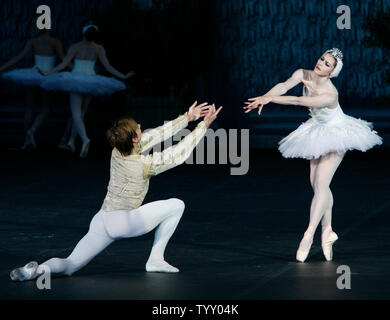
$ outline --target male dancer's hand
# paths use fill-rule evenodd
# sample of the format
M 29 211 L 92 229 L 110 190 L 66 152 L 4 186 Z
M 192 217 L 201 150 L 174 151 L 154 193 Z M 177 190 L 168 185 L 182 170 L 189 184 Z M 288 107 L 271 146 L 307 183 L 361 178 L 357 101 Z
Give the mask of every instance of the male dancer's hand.
M 213 104 L 208 111 L 206 117 L 205 115 L 204 120 L 205 122 L 207 127 L 209 127 L 216 118 L 218 114 L 223 107 L 221 105 L 216 112 L 215 108 L 215 104 Z
M 197 101 L 195 101 L 189 109 L 188 112 L 188 122 L 195 121 L 199 119 L 201 117 L 203 117 L 207 115 L 209 108 L 211 108 L 211 106 L 206 103 L 203 103 L 199 105 L 197 105 Z

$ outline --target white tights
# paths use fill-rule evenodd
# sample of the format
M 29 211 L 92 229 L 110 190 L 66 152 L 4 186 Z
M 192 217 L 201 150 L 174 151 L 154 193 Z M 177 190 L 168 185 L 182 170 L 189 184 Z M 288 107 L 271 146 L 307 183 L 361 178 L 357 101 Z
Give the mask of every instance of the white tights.
M 56 258 L 52 258 L 41 264 L 48 266 L 52 274 L 71 275 L 86 265 L 98 254 L 114 241 L 123 238 L 136 237 L 147 233 L 157 227 L 153 245 L 149 258 L 146 264 L 146 271 L 175 272 L 179 270 L 164 261 L 164 252 L 167 244 L 174 232 L 180 220 L 185 208 L 184 202 L 176 198 L 172 198 L 167 200 L 161 200 L 148 203 L 136 209 L 128 211 L 124 210 L 120 211 L 106 212 L 100 210 L 93 218 L 90 224 L 88 233 L 80 240 L 70 255 L 66 259 Z
M 78 133 L 81 139 L 82 139 L 83 143 L 89 140 L 87 135 L 85 126 L 84 121 L 84 117 L 88 107 L 89 103 L 91 100 L 91 95 L 83 95 L 76 93 L 70 93 L 70 106 L 72 114 L 72 128 L 68 143 L 74 145 L 74 141 Z
M 330 184 L 334 174 L 341 162 L 345 154 L 345 153 L 339 154 L 341 153 L 332 152 L 321 157 L 310 161 L 310 179 L 314 194 L 311 204 L 310 213 L 310 221 L 303 240 L 302 247 L 309 246 L 318 225 L 321 222 L 324 232 L 325 228 L 329 233 L 331 229 L 333 198 L 330 188 Z

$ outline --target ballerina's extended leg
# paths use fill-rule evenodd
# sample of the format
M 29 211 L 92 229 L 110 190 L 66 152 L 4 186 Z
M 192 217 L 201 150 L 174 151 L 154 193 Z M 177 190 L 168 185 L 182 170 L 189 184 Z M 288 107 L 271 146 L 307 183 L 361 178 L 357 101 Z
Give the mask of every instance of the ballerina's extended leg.
M 34 90 L 30 88 L 27 92 L 26 99 L 26 109 L 24 119 L 25 140 L 23 145 L 20 149 L 20 150 L 24 150 L 28 148 L 30 146 L 34 147 L 35 143 L 36 142 L 31 140 L 31 134 L 29 133 L 29 129 L 30 129 L 33 122 L 34 106 Z
M 74 126 L 72 126 L 71 129 L 71 131 L 67 145 L 68 149 L 69 149 L 73 152 L 75 149 L 75 140 L 77 136 L 77 132 Z M 87 95 L 83 97 L 81 112 L 82 121 L 84 122 L 86 111 L 87 113 L 88 106 L 91 100 L 91 95 Z
M 71 93 L 70 96 L 70 103 L 72 114 L 73 121 L 73 125 L 81 138 L 83 143 L 82 148 L 80 153 L 80 157 L 85 158 L 89 150 L 90 140 L 87 135 L 82 115 L 83 96 L 81 94 L 75 93 Z
M 297 253 L 297 260 L 303 262 L 307 258 L 313 239 L 315 231 L 324 214 L 329 208 L 331 196 L 331 192 L 329 186 L 335 172 L 345 155 L 334 152 L 321 157 L 312 176 L 313 180 L 314 194 L 311 205 L 310 214 L 310 220 L 308 228 L 299 246 Z

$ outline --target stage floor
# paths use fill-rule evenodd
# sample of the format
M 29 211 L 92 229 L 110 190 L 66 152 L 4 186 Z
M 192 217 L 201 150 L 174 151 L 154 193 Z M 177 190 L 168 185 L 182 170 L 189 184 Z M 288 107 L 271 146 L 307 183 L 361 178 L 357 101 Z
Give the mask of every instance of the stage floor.
M 32 260 L 42 262 L 51 257 L 66 257 L 88 229 L 90 220 L 99 209 L 104 198 L 109 177 L 109 153 L 92 149 L 89 157 L 83 160 L 74 155 L 46 147 L 42 150 L 30 152 L 3 150 L 1 162 L 0 253 L 1 264 L 0 283 L 0 299 L 238 299 L 390 299 L 390 199 L 389 150 L 380 147 L 366 153 L 348 152 L 336 173 L 331 188 L 334 196 L 333 227 L 340 237 L 334 247 L 334 261 L 326 262 L 322 254 L 319 228 L 316 234 L 311 252 L 305 263 L 296 262 L 295 253 L 307 224 L 312 193 L 309 181 L 309 161 L 299 159 L 285 159 L 276 151 L 251 150 L 249 172 L 242 176 L 230 176 L 230 165 L 184 165 L 151 178 L 149 192 L 144 203 L 173 197 L 182 199 L 186 205 L 184 215 L 166 250 L 165 259 L 182 271 L 178 274 L 145 273 L 144 267 L 153 239 L 153 233 L 138 238 L 124 239 L 114 243 L 73 276 L 51 279 L 51 290 L 39 290 L 35 281 L 16 283 L 9 279 L 9 271 Z M 338 289 L 336 284 L 339 276 L 336 269 L 344 264 L 351 269 L 351 289 Z

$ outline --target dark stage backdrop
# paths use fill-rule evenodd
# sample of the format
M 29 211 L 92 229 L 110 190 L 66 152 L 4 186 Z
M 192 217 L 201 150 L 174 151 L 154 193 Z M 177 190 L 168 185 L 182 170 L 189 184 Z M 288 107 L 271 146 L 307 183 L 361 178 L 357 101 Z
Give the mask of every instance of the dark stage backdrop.
M 284 81 L 298 68 L 313 69 L 317 60 L 324 51 L 333 47 L 339 47 L 344 52 L 344 66 L 339 77 L 331 79 L 339 91 L 343 109 L 375 105 L 375 99 L 386 93 L 390 94 L 389 86 L 386 86 L 382 78 L 384 53 L 380 48 L 364 46 L 364 38 L 370 35 L 362 27 L 364 21 L 379 8 L 389 9 L 390 1 L 386 0 L 328 0 L 324 1 L 320 0 L 249 0 L 243 1 L 217 0 L 217 43 L 218 69 L 217 73 L 220 86 L 219 91 L 226 104 L 241 105 L 244 98 L 262 95 L 279 82 Z M 351 29 L 339 30 L 336 25 L 336 20 L 341 15 L 336 12 L 339 5 L 348 5 L 351 10 Z M 301 95 L 302 86 L 298 86 L 290 92 L 295 95 Z
M 112 59 L 113 66 L 124 72 L 134 69 L 139 76 L 126 96 L 181 97 L 186 103 L 195 99 L 213 101 L 226 107 L 218 125 L 229 127 L 251 126 L 246 121 L 241 108 L 246 98 L 263 94 L 280 81 L 284 81 L 298 68 L 312 69 L 320 55 L 328 48 L 339 47 L 344 53 L 344 67 L 339 77 L 333 80 L 340 93 L 340 101 L 344 109 L 379 105 L 379 97 L 390 93 L 389 86 L 382 80 L 384 54 L 381 49 L 364 45 L 364 38 L 369 35 L 362 27 L 364 21 L 380 7 L 389 10 L 390 0 L 279 0 L 185 0 L 187 8 L 195 7 L 199 9 L 191 15 L 179 0 L 137 0 L 132 1 L 106 0 L 63 0 L 29 1 L 0 1 L 0 63 L 4 62 L 21 50 L 28 39 L 36 34 L 35 23 L 37 16 L 35 10 L 39 4 L 48 4 L 52 10 L 53 34 L 63 41 L 65 51 L 72 42 L 81 40 L 80 27 L 88 18 L 93 18 L 101 25 L 102 44 L 106 46 L 108 57 Z M 339 30 L 335 24 L 339 15 L 336 11 L 339 5 L 348 5 L 351 10 L 351 29 Z M 142 10 L 134 11 L 134 21 L 125 22 L 124 16 L 133 14 L 119 9 L 127 4 L 139 6 Z M 4 96 L 13 91 L 9 84 L 2 83 L 0 93 Z M 302 85 L 290 91 L 295 95 L 301 95 Z M 32 54 L 22 64 L 28 67 L 32 62 Z M 130 102 L 122 97 L 119 102 L 125 105 Z M 192 18 L 191 22 L 181 21 L 184 17 Z M 166 7 L 170 14 L 161 14 Z M 177 31 L 184 26 L 182 34 Z M 274 106 L 274 111 L 283 107 Z M 176 6 L 168 5 L 176 1 Z M 117 54 L 122 48 L 124 53 Z M 163 102 L 161 108 L 167 108 Z

